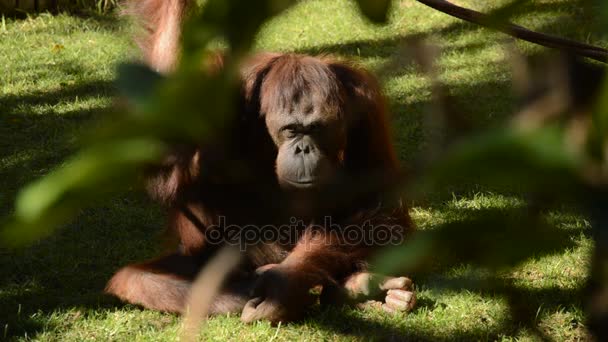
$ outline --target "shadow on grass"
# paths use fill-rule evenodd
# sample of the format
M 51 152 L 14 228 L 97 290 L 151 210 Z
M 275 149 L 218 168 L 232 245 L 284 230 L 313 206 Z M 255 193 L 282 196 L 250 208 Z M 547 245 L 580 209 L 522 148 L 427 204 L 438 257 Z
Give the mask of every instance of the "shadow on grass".
M 308 324 L 318 327 L 324 330 L 353 337 L 364 340 L 385 341 L 480 341 L 495 340 L 511 336 L 515 337 L 524 329 L 529 332 L 535 329 L 534 323 L 522 322 L 508 314 L 494 322 L 480 317 L 467 317 L 462 319 L 480 319 L 472 328 L 447 331 L 436 329 L 430 329 L 423 325 L 418 328 L 403 324 L 408 319 L 407 315 L 403 316 L 403 322 L 397 317 L 388 317 L 384 316 L 370 319 L 361 317 L 354 311 L 342 309 L 326 309 L 316 313 L 307 319 Z M 582 300 L 580 291 L 567 289 L 553 288 L 522 290 L 524 307 L 518 307 L 518 310 L 523 310 L 542 316 L 542 312 L 551 313 L 561 309 L 573 307 L 580 308 Z M 435 307 L 434 303 L 428 302 L 417 306 L 412 313 L 413 314 L 420 310 L 427 311 L 432 311 Z M 488 293 L 485 295 L 494 296 L 494 294 Z M 579 322 L 572 322 L 573 325 Z
M 394 56 L 401 46 L 410 40 L 414 39 L 419 35 L 405 35 L 403 36 L 398 36 L 385 39 L 376 39 L 352 41 L 347 43 L 324 45 L 312 47 L 296 50 L 297 53 L 317 55 L 318 54 L 329 54 L 346 57 L 360 57 L 362 58 L 377 57 L 385 58 Z M 463 45 L 451 46 L 446 46 L 444 52 L 451 52 L 455 53 L 462 52 L 474 52 L 482 49 L 490 44 L 487 42 L 477 42 Z
M 115 300 L 101 294 L 105 283 L 120 266 L 138 260 L 143 260 L 158 254 L 157 241 L 163 225 L 162 215 L 143 195 L 136 193 L 127 193 L 109 201 L 105 201 L 95 208 L 86 210 L 62 231 L 26 250 L 15 253 L 0 253 L 0 286 L 3 290 L 0 300 L 0 319 L 8 324 L 8 336 L 34 336 L 43 331 L 52 331 L 53 327 L 47 320 L 53 312 L 71 310 L 89 311 L 120 308 L 124 305 Z M 307 320 L 313 325 L 325 330 L 360 338 L 382 340 L 465 340 L 494 339 L 504 335 L 514 335 L 521 328 L 519 324 L 511 320 L 485 327 L 480 321 L 480 328 L 469 329 L 446 336 L 442 331 L 412 330 L 402 328 L 393 320 L 363 319 L 351 310 L 328 309 L 314 312 Z M 547 312 L 566 307 L 581 307 L 581 298 L 576 290 L 549 287 L 540 289 L 521 289 L 520 294 L 529 311 L 541 307 Z M 436 276 L 417 279 L 417 283 L 428 289 L 460 291 L 465 290 L 491 298 L 501 295 L 491 288 L 478 288 L 465 286 L 467 279 L 444 276 L 445 269 L 440 267 L 431 271 Z M 416 310 L 433 311 L 438 305 L 433 299 L 421 298 Z M 567 238 L 555 253 L 572 248 L 571 238 Z M 583 229 L 572 229 L 571 236 L 578 236 Z M 450 288 L 445 286 L 450 284 L 456 284 Z
M 510 324 L 500 324 L 496 327 L 477 328 L 449 333 L 449 334 L 444 331 L 417 329 L 397 328 L 394 320 L 372 320 L 359 317 L 351 312 L 335 310 L 329 310 L 323 313 L 323 319 L 312 319 L 311 324 L 325 330 L 340 334 L 354 337 L 358 339 L 376 341 L 465 341 L 492 340 L 502 336 L 516 335 L 518 328 Z M 402 318 L 407 321 L 407 315 Z M 338 322 L 345 324 L 336 324 Z
M 61 113 L 57 113 L 55 107 L 59 105 L 66 105 L 75 103 L 75 99 L 82 100 L 100 96 L 109 96 L 115 91 L 111 81 L 91 81 L 72 85 L 65 85 L 56 90 L 45 92 L 41 91 L 18 95 L 6 95 L 0 98 L 0 133 L 3 139 L 0 143 L 0 157 L 4 161 L 0 171 L 0 183 L 3 189 L 2 193 L 5 200 L 0 203 L 0 210 L 3 215 L 7 213 L 18 188 L 48 172 L 52 167 L 66 158 L 76 149 L 76 142 L 83 127 L 97 117 L 110 109 L 106 106 L 87 106 L 83 108 L 68 110 L 61 109 Z
M 73 101 L 77 98 L 84 99 L 91 97 L 106 96 L 112 95 L 115 91 L 114 83 L 111 81 L 99 80 L 93 81 L 86 81 L 71 85 L 65 84 L 59 84 L 60 88 L 52 91 L 38 91 L 20 95 L 3 95 L 0 99 L 0 110 L 6 116 L 23 113 L 24 109 L 31 106 L 54 106 L 66 102 Z M 77 74 L 80 69 L 75 69 Z
M 83 210 L 81 215 L 57 233 L 27 249 L 19 251 L 0 250 L 0 321 L 7 336 L 34 336 L 43 329 L 49 329 L 48 323 L 39 312 L 50 313 L 56 309 L 112 306 L 118 303 L 100 295 L 103 285 L 117 265 L 121 256 L 134 250 L 142 253 L 156 244 L 151 241 L 156 232 L 148 226 L 142 226 L 142 221 L 153 227 L 160 225 L 160 216 L 148 208 L 144 209 L 145 200 L 132 193 L 108 203 L 102 203 L 94 209 Z M 110 109 L 104 105 L 78 106 L 78 101 L 99 97 L 111 97 L 115 92 L 113 81 L 91 80 L 72 84 L 65 84 L 52 91 L 40 91 L 14 95 L 5 95 L 0 98 L 0 133 L 3 137 L 0 147 L 0 157 L 4 161 L 0 171 L 0 186 L 2 193 L 0 204 L 0 218 L 10 214 L 17 191 L 23 186 L 48 172 L 65 159 L 77 148 L 75 141 L 87 123 Z M 72 66 L 68 66 L 70 74 L 81 72 Z M 154 223 L 145 219 L 153 216 L 157 219 Z
M 4 15 L 6 18 L 14 20 L 24 20 L 47 15 L 67 15 L 86 20 L 87 23 L 95 25 L 98 28 L 110 32 L 114 32 L 118 31 L 123 27 L 120 20 L 120 16 L 117 10 L 111 11 L 107 13 L 103 14 L 91 9 L 78 8 L 73 6 L 70 8 L 61 8 L 57 10 L 44 10 L 37 12 L 25 12 L 21 10 L 8 9 L 0 5 L 0 15 Z
M 32 147 L 42 147 L 44 142 L 52 137 L 57 137 L 67 133 L 73 128 L 80 127 L 87 121 L 94 117 L 96 113 L 102 113 L 110 108 L 91 107 L 84 109 L 77 109 L 57 114 L 55 106 L 102 96 L 106 97 L 111 96 L 116 92 L 112 81 L 96 80 L 83 82 L 73 85 L 61 84 L 58 89 L 50 91 L 39 91 L 15 95 L 11 94 L 0 97 L 0 113 L 2 113 L 0 131 L 5 136 L 10 138 L 0 143 L 0 157 L 9 156 L 18 152 L 26 150 Z M 44 115 L 35 113 L 44 111 Z
M 299 53 L 310 54 L 332 54 L 345 57 L 380 57 L 385 58 L 394 56 L 397 50 L 407 41 L 416 37 L 422 37 L 428 35 L 436 36 L 445 41 L 443 45 L 443 54 L 456 53 L 474 53 L 496 43 L 492 40 L 482 40 L 461 45 L 456 45 L 452 43 L 462 36 L 484 28 L 480 26 L 462 20 L 458 20 L 443 27 L 424 32 L 408 35 L 398 36 L 385 39 L 375 39 L 354 41 L 343 43 L 316 46 L 295 50 Z M 581 0 L 570 1 L 572 2 L 526 3 L 520 5 L 510 14 L 514 17 L 526 15 L 562 13 L 553 19 L 536 28 L 529 28 L 536 31 L 548 34 L 560 35 L 564 38 L 586 41 L 590 38 L 587 33 L 590 30 L 580 30 L 581 19 L 589 26 L 596 26 L 601 24 L 598 16 L 592 14 L 588 8 L 588 2 Z M 603 39 L 608 38 L 606 35 L 602 36 L 598 33 L 597 37 Z M 596 30 L 596 32 L 603 32 L 603 30 Z M 445 13 L 446 18 L 450 17 Z
M 55 234 L 23 250 L 15 251 L 0 249 L 0 320 L 3 330 L 0 335 L 6 337 L 33 336 L 44 330 L 52 329 L 52 324 L 47 320 L 53 310 L 59 309 L 112 307 L 118 303 L 101 295 L 105 282 L 122 261 L 137 259 L 131 255 L 137 253 L 144 254 L 154 246 L 155 227 L 160 226 L 162 221 L 158 213 L 145 206 L 146 200 L 137 194 L 126 194 L 108 203 L 101 202 L 95 209 L 83 210 L 79 216 Z M 75 99 L 84 100 L 91 98 L 112 96 L 115 92 L 112 81 L 93 80 L 69 85 L 62 85 L 56 90 L 1 96 L 0 101 L 0 134 L 3 138 L 0 144 L 0 157 L 3 161 L 0 171 L 0 218 L 10 215 L 18 189 L 48 172 L 69 156 L 77 147 L 75 142 L 82 128 L 109 109 L 103 105 L 78 106 Z
M 574 39 L 585 41 L 589 39 L 588 32 L 596 32 L 598 37 L 604 30 L 593 30 L 592 28 L 603 24 L 601 16 L 597 16 L 596 10 L 590 2 L 586 0 L 571 0 L 573 1 L 547 2 L 520 2 L 510 14 L 508 20 L 515 24 L 520 24 L 521 20 L 516 19 L 523 16 L 533 17 L 536 15 L 543 14 L 552 16 L 551 20 L 543 25 L 534 27 L 526 25 L 528 29 L 548 34 L 557 35 L 561 35 L 563 38 Z M 447 37 L 454 38 L 453 35 L 459 35 L 482 29 L 479 25 L 470 23 L 462 20 L 458 20 L 448 25 L 432 31 L 432 34 L 442 37 Z M 475 5 L 462 5 L 462 6 L 475 9 Z M 581 23 L 584 23 L 586 30 L 581 30 Z M 450 17 L 445 13 L 445 18 Z
M 147 259 L 158 254 L 160 249 L 159 242 L 164 220 L 158 209 L 150 204 L 146 198 L 139 193 L 124 193 L 101 203 L 93 208 L 84 210 L 69 224 L 61 228 L 50 237 L 46 238 L 26 249 L 17 252 L 5 251 L 0 252 L 0 289 L 0 321 L 8 325 L 8 336 L 22 336 L 26 334 L 31 337 L 42 331 L 52 331 L 50 318 L 52 313 L 58 311 L 77 310 L 86 311 L 119 307 L 123 305 L 113 298 L 103 295 L 103 289 L 107 281 L 119 267 L 131 262 Z
M 92 22 L 97 26 L 102 29 L 111 32 L 115 32 L 120 30 L 124 27 L 121 22 L 120 18 L 120 14 L 118 10 L 113 11 L 105 14 L 101 14 L 95 11 L 89 10 L 75 10 L 68 13 L 71 15 Z

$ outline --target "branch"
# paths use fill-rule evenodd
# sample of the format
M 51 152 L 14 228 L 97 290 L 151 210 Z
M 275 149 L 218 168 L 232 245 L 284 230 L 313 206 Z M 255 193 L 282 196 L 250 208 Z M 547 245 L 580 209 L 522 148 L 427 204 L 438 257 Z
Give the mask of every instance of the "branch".
M 490 15 L 461 7 L 444 0 L 416 0 L 425 5 L 454 17 L 492 29 L 502 32 L 516 38 L 547 47 L 561 50 L 596 60 L 604 63 L 608 63 L 608 50 L 598 47 L 563 38 L 532 31 L 521 26 L 510 23 L 493 23 Z

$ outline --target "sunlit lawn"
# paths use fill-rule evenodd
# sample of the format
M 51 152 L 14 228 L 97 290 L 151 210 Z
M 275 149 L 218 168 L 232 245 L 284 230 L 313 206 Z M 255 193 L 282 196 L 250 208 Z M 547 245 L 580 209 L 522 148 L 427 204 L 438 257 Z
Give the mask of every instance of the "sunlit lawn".
M 13 252 L 0 249 L 0 338 L 73 341 L 90 340 L 175 340 L 181 323 L 177 317 L 123 305 L 101 294 L 105 282 L 119 266 L 155 255 L 161 248 L 162 212 L 141 193 L 129 192 L 83 211 L 69 226 L 25 251 Z M 100 118 L 112 104 L 116 63 L 136 58 L 136 51 L 130 42 L 128 25 L 114 17 L 79 17 L 42 15 L 22 20 L 7 19 L 0 29 L 0 216 L 9 214 L 18 188 L 52 169 L 78 147 L 78 133 L 96 118 Z M 342 0 L 304 1 L 288 13 L 272 21 L 259 36 L 259 49 L 333 54 L 356 59 L 371 69 L 378 69 L 383 62 L 397 54 L 402 38 L 425 33 L 442 49 L 440 62 L 441 78 L 479 130 L 506 119 L 515 108 L 510 83 L 511 75 L 503 36 L 457 21 L 410 0 L 396 1 L 390 24 L 382 28 L 365 23 L 350 2 Z M 416 279 L 420 306 L 408 316 L 396 317 L 371 310 L 365 311 L 343 310 L 315 311 L 306 321 L 272 328 L 267 322 L 244 326 L 236 316 L 211 318 L 203 331 L 204 338 L 219 340 L 358 340 L 377 339 L 486 340 L 535 339 L 532 331 L 513 322 L 504 299 L 492 293 L 467 290 L 444 290 L 442 284 L 450 279 L 473 275 L 477 271 L 464 266 Z M 527 305 L 538 314 L 533 324 L 556 340 L 586 339 L 580 291 L 584 283 L 591 244 L 585 219 L 566 206 L 550 215 L 555 224 L 568 232 L 567 248 L 554 255 L 530 260 L 512 272 L 504 272 L 503 278 L 520 286 Z M 406 165 L 433 140 L 422 124 L 431 104 L 429 83 L 414 66 L 406 66 L 387 73 L 382 77 L 392 108 L 394 133 L 400 157 Z M 420 229 L 431 229 L 441 223 L 457 219 L 483 208 L 513 208 L 523 203 L 516 192 L 503 193 L 473 184 L 456 184 L 422 202 L 413 204 L 412 214 Z M 605 46 L 607 41 L 592 31 L 597 19 L 584 14 L 577 1 L 544 0 L 526 6 L 516 21 L 531 28 Z M 502 3 L 462 0 L 457 3 L 487 10 Z M 520 49 L 529 52 L 540 50 L 528 44 L 517 44 Z

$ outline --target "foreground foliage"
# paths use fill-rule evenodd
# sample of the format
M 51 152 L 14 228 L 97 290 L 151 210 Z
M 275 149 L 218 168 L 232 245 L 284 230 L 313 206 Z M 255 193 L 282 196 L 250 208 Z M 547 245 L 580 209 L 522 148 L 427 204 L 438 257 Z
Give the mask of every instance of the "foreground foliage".
M 262 322 L 251 327 L 241 325 L 236 317 L 214 317 L 203 333 L 206 337 L 222 339 L 317 338 L 382 338 L 391 336 L 440 339 L 534 338 L 536 330 L 557 340 L 583 338 L 585 334 L 581 290 L 585 282 L 592 247 L 589 223 L 569 207 L 543 211 L 539 219 L 555 229 L 549 234 L 534 235 L 535 226 L 526 220 L 527 204 L 514 184 L 495 184 L 494 179 L 465 178 L 447 188 L 436 188 L 415 199 L 413 216 L 423 232 L 440 232 L 465 222 L 485 222 L 476 229 L 497 228 L 492 224 L 505 218 L 511 219 L 504 229 L 521 228 L 508 243 L 524 250 L 524 262 L 511 269 L 504 267 L 522 259 L 507 258 L 486 264 L 488 254 L 461 260 L 457 244 L 435 245 L 430 255 L 442 259 L 440 264 L 433 263 L 415 278 L 419 287 L 420 307 L 406 318 L 386 316 L 378 312 L 332 311 L 320 313 L 303 324 L 274 328 Z M 451 20 L 409 1 L 396 2 L 388 27 L 375 27 L 365 22 L 350 2 L 313 1 L 300 4 L 266 25 L 256 43 L 259 48 L 307 52 L 328 52 L 361 60 L 367 66 L 383 71 L 393 108 L 396 138 L 403 161 L 412 161 L 434 143 L 437 134 L 424 123 L 433 102 L 430 80 L 411 64 L 382 69 L 383 62 L 399 55 L 402 39 L 413 34 L 436 33 L 432 37 L 444 50 L 439 61 L 440 79 L 460 103 L 465 103 L 465 116 L 472 122 L 474 131 L 494 125 L 516 110 L 510 88 L 510 73 L 502 46 L 495 43 L 501 36 Z M 58 233 L 25 250 L 1 252 L 3 285 L 0 291 L 6 336 L 48 339 L 162 339 L 175 337 L 180 324 L 175 317 L 121 306 L 98 294 L 105 281 L 117 265 L 151 255 L 163 219 L 139 193 L 128 192 L 79 213 L 78 218 Z M 9 66 L 2 88 L 3 135 L 11 138 L 2 147 L 2 184 L 6 198 L 13 198 L 19 186 L 43 174 L 75 148 L 73 128 L 79 128 L 92 117 L 102 116 L 115 92 L 111 82 L 114 77 L 113 65 L 128 54 L 127 31 L 112 18 L 80 19 L 44 16 L 8 23 L 2 31 L 2 64 Z M 587 38 L 592 26 L 581 30 L 578 17 L 562 18 L 564 13 L 582 15 L 575 1 L 552 1 L 543 6 L 525 7 L 517 18 L 528 26 L 549 30 L 578 39 Z M 565 178 L 576 179 L 577 159 L 557 157 L 549 163 L 567 171 Z M 524 248 L 553 235 L 559 236 L 542 255 Z M 464 242 L 476 241 L 479 230 L 460 231 Z M 481 152 L 477 151 L 463 166 L 476 167 Z M 461 265 L 462 260 L 485 265 L 485 269 Z M 504 147 L 492 134 L 488 146 Z M 11 210 L 10 200 L 1 202 L 5 214 Z M 457 170 L 458 164 L 453 164 L 440 170 Z M 534 145 L 523 145 L 524 150 L 534 152 Z M 508 149 L 513 140 L 503 135 Z M 524 51 L 535 51 L 533 47 L 522 45 Z M 540 163 L 541 175 L 547 165 Z M 335 20 L 335 13 L 340 13 L 341 20 Z

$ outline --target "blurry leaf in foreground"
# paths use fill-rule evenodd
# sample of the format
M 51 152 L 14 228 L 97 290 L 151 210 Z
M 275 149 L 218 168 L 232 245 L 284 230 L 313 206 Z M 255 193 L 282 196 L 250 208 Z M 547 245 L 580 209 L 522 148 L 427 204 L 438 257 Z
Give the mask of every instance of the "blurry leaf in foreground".
M 550 192 L 552 200 L 558 197 L 574 197 L 584 192 L 579 171 L 584 158 L 567 147 L 563 128 L 558 125 L 548 125 L 532 130 L 520 130 L 510 126 L 490 130 L 453 146 L 441 160 L 433 165 L 415 185 L 414 190 L 424 193 L 438 188 L 443 184 L 456 184 L 461 181 L 473 179 L 476 183 L 505 186 L 511 189 L 524 189 L 531 193 L 545 194 Z M 551 252 L 569 241 L 562 231 L 552 228 L 536 213 L 530 213 L 526 208 L 513 211 L 498 210 L 473 211 L 467 219 L 445 224 L 430 231 L 418 231 L 406 246 L 389 249 L 378 257 L 376 264 L 380 273 L 393 274 L 397 272 L 423 272 L 429 269 L 428 264 L 436 262 L 446 266 L 462 263 L 469 263 L 492 269 L 498 269 L 515 265 L 532 256 Z
M 516 265 L 533 256 L 538 256 L 554 252 L 570 244 L 567 233 L 552 226 L 536 214 L 530 214 L 526 208 L 515 210 L 486 210 L 472 213 L 471 217 L 442 225 L 430 231 L 422 231 L 415 233 L 410 241 L 405 245 L 391 248 L 379 254 L 373 264 L 378 272 L 385 274 L 417 274 L 432 269 L 429 264 L 437 262 L 444 267 L 466 263 L 490 269 L 499 269 Z
M 385 23 L 388 18 L 388 13 L 390 9 L 391 4 L 391 0 L 356 0 L 362 13 L 369 19 L 373 22 L 378 23 Z
M 455 184 L 460 181 L 473 178 L 478 183 L 503 186 L 507 186 L 513 189 L 523 188 L 530 192 L 538 191 L 542 192 L 569 189 L 575 189 L 579 178 L 578 169 L 582 163 L 582 157 L 568 149 L 564 140 L 563 128 L 553 125 L 530 131 L 519 131 L 510 127 L 505 127 L 491 130 L 456 145 L 449 151 L 444 159 L 432 167 L 418 183 L 415 190 L 424 190 L 428 187 L 435 187 L 439 184 Z
M 142 64 L 121 64 L 118 68 L 118 77 L 116 81 L 116 84 L 121 94 L 125 96 L 131 102 L 137 106 L 143 106 L 149 103 L 150 97 L 153 96 L 155 91 L 164 77 L 147 66 Z
M 206 73 L 200 69 L 187 72 L 180 71 L 168 77 L 161 76 L 145 66 L 135 65 L 123 65 L 119 70 L 118 87 L 128 100 L 123 108 L 110 113 L 85 141 L 91 144 L 95 144 L 101 141 L 111 141 L 137 138 L 156 139 L 171 143 L 189 143 L 202 144 L 214 138 L 220 138 L 229 133 L 225 130 L 234 122 L 238 91 L 237 83 L 233 77 L 224 73 Z
M 597 159 L 598 161 L 606 163 L 608 158 L 608 81 L 604 81 L 603 85 L 601 88 L 596 108 L 593 110 L 591 119 L 589 144 L 588 148 L 591 155 Z
M 207 0 L 198 15 L 194 15 L 186 25 L 184 32 L 183 51 L 187 61 L 196 56 L 198 50 L 208 48 L 207 44 L 213 39 L 218 37 L 225 38 L 231 50 L 240 54 L 249 50 L 260 27 L 270 18 L 277 15 L 297 2 L 293 0 L 268 0 L 244 1 Z
M 605 186 L 601 187 L 597 187 L 586 200 L 588 209 L 590 214 L 593 237 L 595 245 L 591 259 L 590 275 L 587 280 L 586 289 L 586 293 L 587 325 L 597 341 L 606 341 L 608 338 L 608 231 L 608 189 Z
M 53 231 L 56 226 L 64 223 L 82 207 L 123 186 L 134 183 L 137 172 L 136 166 L 144 163 L 157 161 L 161 156 L 165 148 L 163 144 L 150 140 L 138 140 L 134 139 L 109 143 L 105 145 L 93 146 L 83 151 L 63 166 L 23 189 L 18 195 L 16 202 L 14 217 L 0 233 L 0 239 L 3 244 L 15 246 L 26 244 L 37 238 L 47 235 Z

